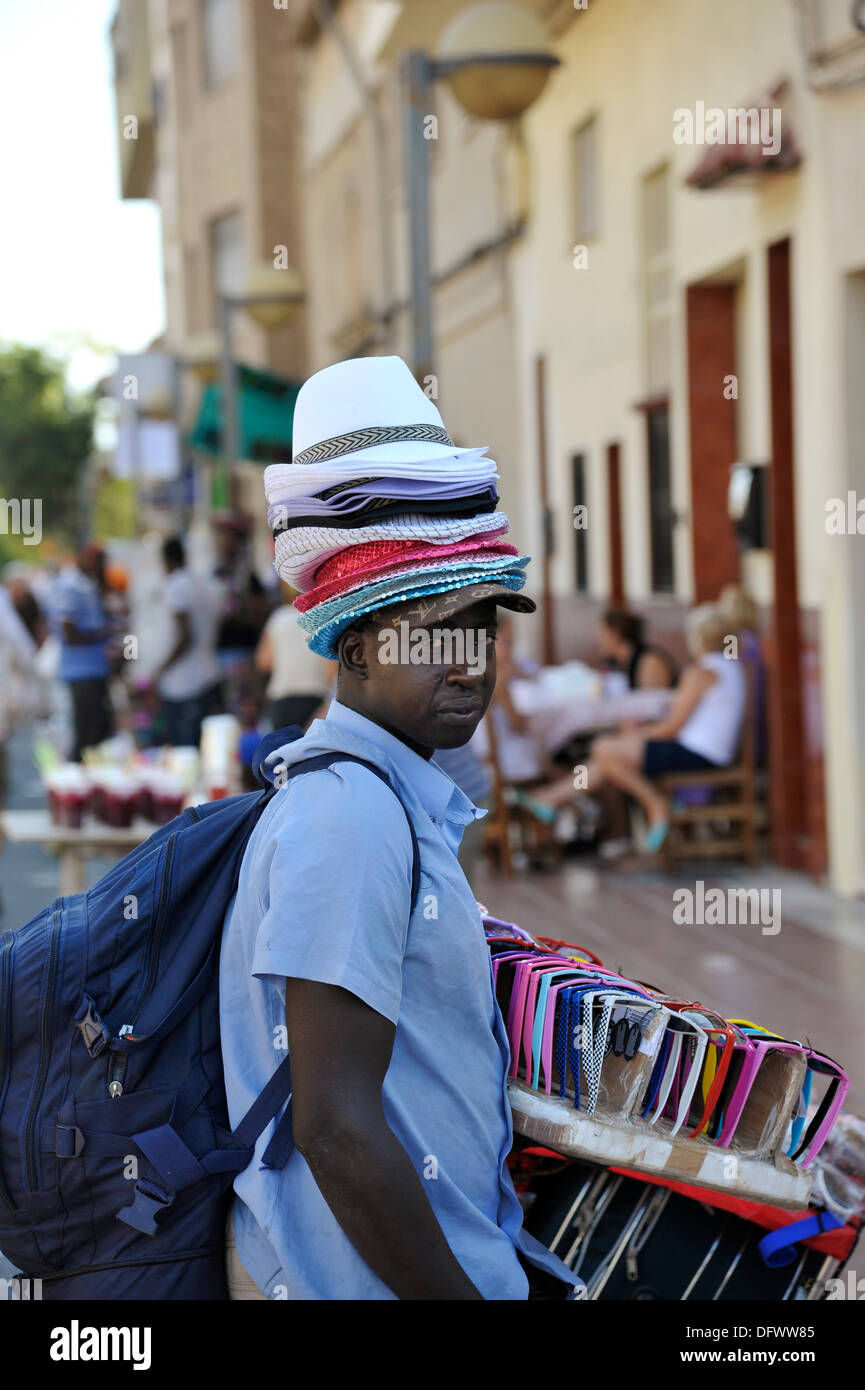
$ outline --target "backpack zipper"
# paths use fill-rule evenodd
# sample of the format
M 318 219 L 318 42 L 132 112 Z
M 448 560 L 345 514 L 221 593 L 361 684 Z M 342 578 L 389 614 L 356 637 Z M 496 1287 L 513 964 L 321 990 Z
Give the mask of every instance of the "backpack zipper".
M 125 1026 L 132 1032 L 136 1027 L 138 1014 L 145 1004 L 155 978 L 162 933 L 166 914 L 177 832 L 174 832 L 167 841 L 164 873 L 157 913 L 149 944 L 145 979 L 133 1010 L 133 1023 Z
M 13 932 L 9 930 L 0 935 L 0 1112 L 2 1108 L 8 1081 L 7 1071 L 10 1047 L 9 1033 L 11 1028 L 11 1001 L 9 989 L 9 983 L 11 976 L 11 961 L 14 938 Z M 13 1206 L 0 1174 L 0 1197 L 9 1208 Z
M 59 947 L 59 930 L 60 912 L 56 909 L 52 914 L 49 932 L 49 940 L 46 987 L 41 1019 L 41 1039 L 39 1068 L 32 1098 L 25 1121 L 24 1136 L 24 1147 L 27 1183 L 30 1191 L 38 1190 L 34 1136 L 34 1128 L 48 1069 L 51 1038 L 51 1024 Z
M 148 949 L 145 978 L 132 1011 L 136 1015 L 143 1006 L 154 980 L 166 909 L 177 831 L 167 839 L 164 873 L 161 892 Z M 116 1054 L 109 1048 L 106 1063 L 106 1083 L 109 1096 L 113 1099 L 119 1099 L 123 1094 L 129 1055 L 126 1051 Z M 135 1024 L 125 1024 L 118 1030 L 118 1039 L 128 1035 L 134 1040 Z M 197 813 L 192 819 L 200 819 Z

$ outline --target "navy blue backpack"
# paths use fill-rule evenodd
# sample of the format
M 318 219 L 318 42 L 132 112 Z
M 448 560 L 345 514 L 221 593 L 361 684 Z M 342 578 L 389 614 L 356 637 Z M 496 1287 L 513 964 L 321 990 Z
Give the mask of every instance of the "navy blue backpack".
M 0 1250 L 29 1277 L 41 1279 L 44 1300 L 225 1299 L 224 1229 L 232 1177 L 249 1164 L 258 1135 L 280 1115 L 262 1162 L 280 1169 L 292 1152 L 290 1071 L 287 1056 L 234 1132 L 229 1131 L 219 1034 L 218 967 L 223 917 L 235 891 L 245 847 L 262 811 L 277 789 L 263 760 L 277 747 L 301 736 L 295 727 L 269 735 L 257 749 L 253 766 L 265 789 L 188 809 L 119 862 L 88 892 L 57 900 L 23 927 L 0 935 Z M 380 768 L 344 752 L 328 752 L 280 769 L 279 786 L 297 775 L 341 761 L 361 762 L 396 791 Z M 413 845 L 412 908 L 420 891 L 417 838 L 406 811 Z

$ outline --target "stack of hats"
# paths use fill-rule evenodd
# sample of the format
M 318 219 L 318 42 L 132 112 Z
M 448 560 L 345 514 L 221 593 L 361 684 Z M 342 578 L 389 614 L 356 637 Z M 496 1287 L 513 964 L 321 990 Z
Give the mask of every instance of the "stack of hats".
M 435 405 L 420 389 L 406 364 L 399 357 L 370 357 L 340 362 L 314 375 L 303 386 L 295 403 L 292 463 L 268 466 L 264 476 L 269 522 L 275 538 L 275 566 L 281 578 L 300 593 L 294 604 L 311 650 L 335 660 L 339 635 L 361 616 L 418 597 L 483 583 L 484 594 L 520 611 L 534 611 L 530 599 L 513 597 L 525 582 L 524 565 L 529 561 L 503 540 L 508 528 L 507 516 L 496 511 L 498 470 L 483 448 L 456 448 Z

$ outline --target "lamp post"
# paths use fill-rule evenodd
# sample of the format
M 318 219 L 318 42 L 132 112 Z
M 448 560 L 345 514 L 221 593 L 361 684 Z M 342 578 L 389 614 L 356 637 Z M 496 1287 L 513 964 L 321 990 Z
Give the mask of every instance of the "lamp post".
M 428 149 L 424 119 L 430 111 L 434 82 L 446 80 L 456 100 L 473 118 L 509 122 L 516 133 L 519 119 L 539 97 L 559 60 L 548 51 L 545 27 L 536 16 L 511 0 L 489 0 L 458 13 L 442 34 L 435 59 L 422 51 L 409 51 L 404 58 L 405 101 L 404 106 L 406 179 L 408 191 L 412 324 L 412 359 L 415 376 L 422 388 L 433 371 L 433 303 L 430 260 L 430 207 Z M 542 645 L 545 664 L 554 664 L 555 652 L 551 571 L 551 529 L 546 493 L 546 440 L 542 380 L 539 376 L 538 399 L 539 441 L 538 468 L 543 509 Z
M 237 394 L 237 367 L 234 359 L 233 332 L 233 317 L 236 310 L 243 308 L 260 327 L 270 329 L 286 326 L 294 319 L 306 300 L 300 276 L 293 269 L 264 264 L 250 271 L 243 294 L 220 295 L 218 302 L 218 328 L 193 335 L 185 344 L 182 361 L 203 386 L 222 381 L 222 473 L 229 487 L 240 450 Z
M 430 258 L 430 212 L 428 143 L 424 120 L 431 108 L 433 87 L 438 80 L 447 81 L 456 100 L 468 114 L 483 120 L 515 121 L 534 103 L 559 60 L 547 50 L 546 30 L 536 16 L 510 0 L 488 0 L 458 14 L 444 30 L 435 58 L 420 50 L 407 51 L 404 58 L 404 145 L 408 194 L 412 324 L 412 353 L 414 374 L 422 386 L 433 367 L 433 312 Z
M 223 389 L 223 454 L 225 471 L 229 485 L 239 452 L 239 437 L 237 395 L 237 371 L 234 359 L 232 325 L 233 313 L 242 307 L 261 328 L 270 329 L 286 326 L 294 319 L 306 300 L 299 277 L 295 271 L 264 265 L 254 269 L 249 275 L 244 293 L 240 295 L 221 295 L 219 302 L 220 373 Z

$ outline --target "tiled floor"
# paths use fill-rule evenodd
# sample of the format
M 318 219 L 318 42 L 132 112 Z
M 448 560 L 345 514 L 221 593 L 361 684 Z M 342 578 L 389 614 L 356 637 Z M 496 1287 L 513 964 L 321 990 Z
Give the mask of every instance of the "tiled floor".
M 611 868 L 591 858 L 579 858 L 553 873 L 521 873 L 508 881 L 482 867 L 472 881 L 477 898 L 496 916 L 519 923 L 529 931 L 587 945 L 608 964 L 635 978 L 646 980 L 682 997 L 696 999 L 728 1016 L 749 1018 L 788 1037 L 806 1040 L 847 1067 L 852 1083 L 845 1109 L 865 1116 L 865 904 L 844 902 L 800 875 L 765 867 L 759 870 L 690 866 L 670 877 L 647 867 Z M 772 890 L 780 890 L 779 932 L 764 935 L 760 924 L 716 925 L 681 925 L 674 920 L 674 891 L 687 887 L 693 894 L 700 879 L 706 888 L 765 888 L 768 909 Z

